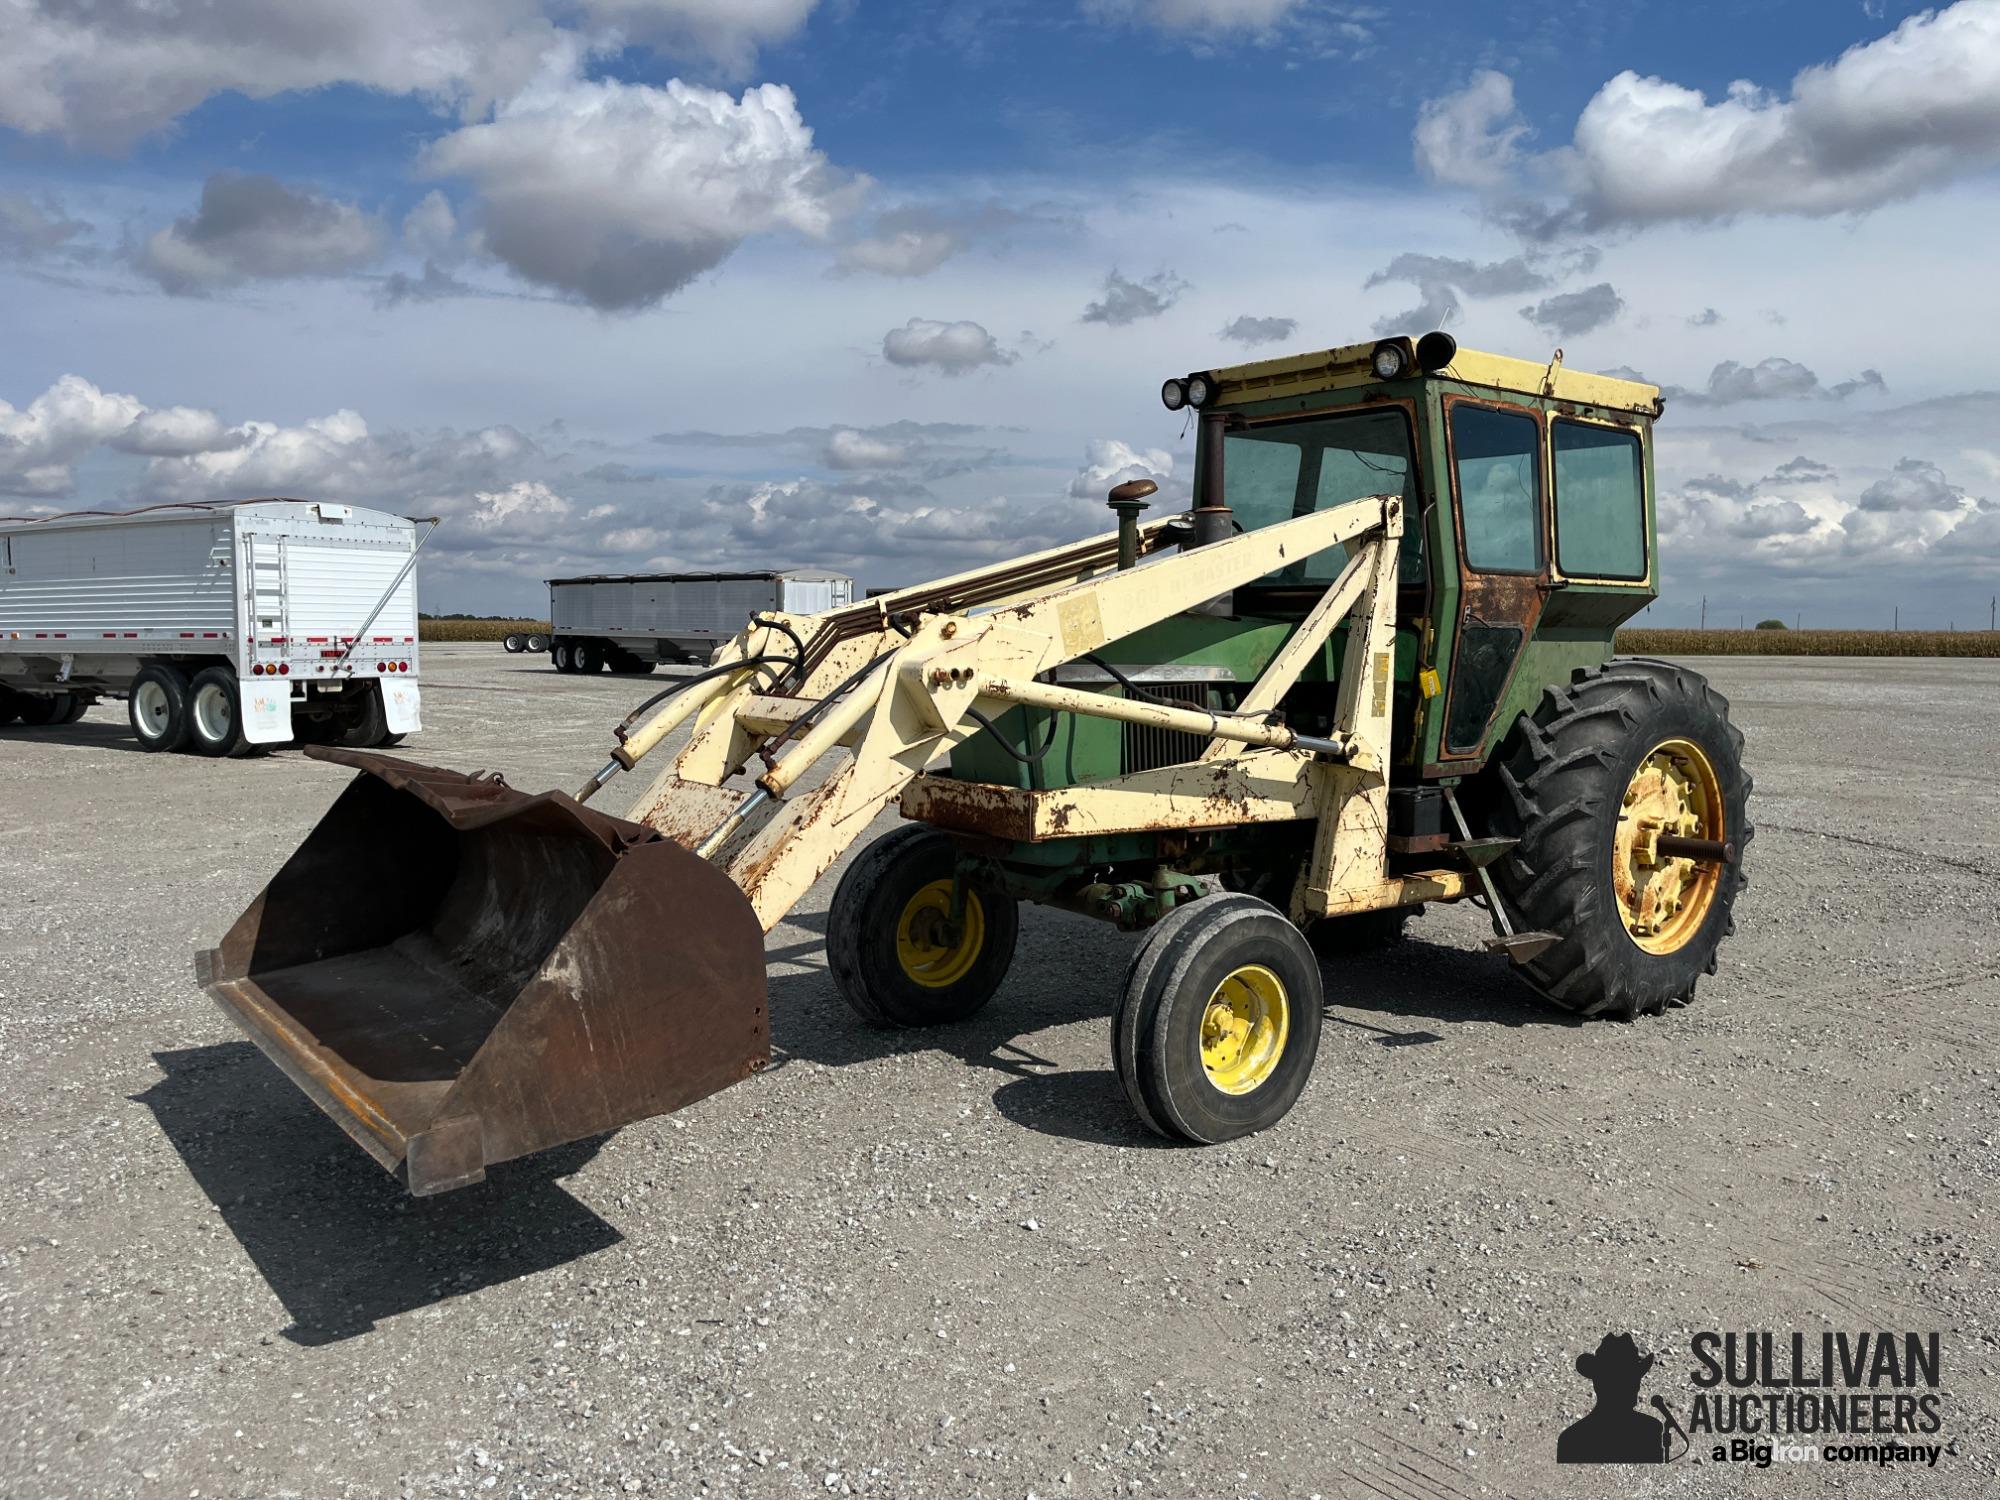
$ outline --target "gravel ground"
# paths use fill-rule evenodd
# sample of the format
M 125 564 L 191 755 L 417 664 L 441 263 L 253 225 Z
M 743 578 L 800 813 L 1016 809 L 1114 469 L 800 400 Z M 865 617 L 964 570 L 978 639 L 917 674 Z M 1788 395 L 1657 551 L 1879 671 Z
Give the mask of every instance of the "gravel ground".
M 290 751 L 228 763 L 140 754 L 114 704 L 61 731 L 0 732 L 0 1491 L 10 1496 L 734 1495 L 1391 1497 L 1990 1493 L 2000 1466 L 1993 1233 L 2000 1081 L 2000 776 L 2000 662 L 1705 660 L 1749 738 L 1759 829 L 1737 935 L 1694 1007 L 1637 1024 L 1576 1024 L 1547 1010 L 1479 948 L 1479 913 L 1433 909 L 1398 951 L 1328 971 L 1329 1020 L 1313 1086 L 1280 1129 L 1217 1149 L 1165 1148 L 1135 1125 L 1108 1065 L 1105 1016 L 1134 940 L 1071 916 L 1030 910 L 1011 983 L 978 1021 L 932 1034 L 876 1034 L 849 1021 L 823 966 L 826 881 L 770 939 L 777 1066 L 672 1118 L 496 1171 L 483 1187 L 414 1202 L 259 1056 L 193 986 L 190 969 L 322 812 L 346 776 Z M 1685 1412 L 1693 1330 L 1934 1330 L 1942 1336 L 1944 1453 L 1934 1470 L 1818 1464 L 1762 1473 L 1692 1460 L 1662 1470 L 1557 1468 L 1555 1437 L 1591 1400 L 1571 1361 L 1613 1329 L 1662 1354 L 1648 1385 Z M 639 688 L 631 680 L 563 678 L 487 645 L 427 648 L 427 731 L 404 752 L 536 787 L 576 783 Z

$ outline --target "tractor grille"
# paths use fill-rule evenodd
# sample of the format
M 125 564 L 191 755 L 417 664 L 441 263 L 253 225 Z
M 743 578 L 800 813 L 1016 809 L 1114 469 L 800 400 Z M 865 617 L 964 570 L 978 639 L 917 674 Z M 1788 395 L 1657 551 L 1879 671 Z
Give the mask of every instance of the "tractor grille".
M 1149 726 L 1128 723 L 1123 725 L 1122 764 L 1127 773 L 1184 763 L 1196 759 L 1205 747 L 1206 739 L 1201 736 Z M 1202 707 L 1199 703 L 1177 702 L 1177 706 Z
M 1208 736 L 1135 724 L 1123 724 L 1122 729 L 1122 767 L 1128 773 L 1191 762 L 1201 754 L 1208 742 Z M 1173 692 L 1142 681 L 1140 685 L 1173 706 L 1203 711 L 1233 707 L 1237 697 L 1235 685 L 1219 685 L 1191 695 L 1186 684 L 1174 684 L 1183 691 Z

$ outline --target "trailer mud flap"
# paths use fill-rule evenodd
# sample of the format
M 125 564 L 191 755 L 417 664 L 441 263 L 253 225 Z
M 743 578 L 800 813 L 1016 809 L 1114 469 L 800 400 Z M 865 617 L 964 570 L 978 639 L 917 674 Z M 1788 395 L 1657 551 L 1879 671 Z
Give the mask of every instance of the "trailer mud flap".
M 245 740 L 253 744 L 282 744 L 293 739 L 291 708 L 291 684 L 287 682 L 269 682 L 252 678 L 238 683 L 240 717 Z
M 400 677 L 393 680 L 385 678 L 382 683 L 383 704 L 387 729 L 393 734 L 407 734 L 420 731 L 422 727 L 420 715 L 420 690 L 416 682 Z
M 680 1108 L 758 1072 L 770 1057 L 762 930 L 747 899 L 721 871 L 647 827 L 585 809 L 563 793 L 524 794 L 498 781 L 362 752 L 313 747 L 307 754 L 362 771 L 217 947 L 197 958 L 197 978 L 260 1048 L 354 1139 L 421 1196 L 480 1181 L 487 1166 Z

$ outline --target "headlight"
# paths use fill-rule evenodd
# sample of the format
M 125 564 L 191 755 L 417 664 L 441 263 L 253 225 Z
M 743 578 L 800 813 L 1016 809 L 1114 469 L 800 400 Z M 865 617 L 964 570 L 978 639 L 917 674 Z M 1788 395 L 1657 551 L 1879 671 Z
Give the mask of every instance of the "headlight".
M 1401 344 L 1385 342 L 1377 346 L 1373 352 L 1371 366 L 1376 377 L 1383 380 L 1391 380 L 1399 378 L 1404 374 L 1407 366 L 1407 357 Z
M 1217 387 L 1213 377 L 1205 373 L 1190 375 L 1185 381 L 1188 403 L 1198 409 L 1206 408 L 1213 401 L 1217 393 Z
M 1178 411 L 1188 403 L 1189 395 L 1187 383 L 1177 379 L 1169 379 L 1162 385 L 1161 396 L 1164 406 L 1171 411 Z

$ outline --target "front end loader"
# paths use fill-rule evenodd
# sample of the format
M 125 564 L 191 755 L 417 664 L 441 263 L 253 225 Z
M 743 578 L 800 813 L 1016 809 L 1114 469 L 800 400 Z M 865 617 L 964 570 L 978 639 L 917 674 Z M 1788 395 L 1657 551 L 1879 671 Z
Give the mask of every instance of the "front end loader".
M 837 990 L 866 1022 L 911 1027 L 965 1020 L 1004 986 L 1023 904 L 1056 905 L 1142 934 L 1122 985 L 1106 984 L 1115 1067 L 1137 1114 L 1161 1135 L 1214 1143 L 1276 1124 L 1305 1089 L 1317 1050 L 1327 963 L 1394 938 L 1425 903 L 1471 899 L 1491 917 L 1491 948 L 1555 1005 L 1628 1020 L 1688 1001 L 1730 927 L 1750 829 L 1741 742 L 1720 696 L 1684 667 L 1612 657 L 1612 632 L 1657 595 L 1651 386 L 1471 351 L 1431 333 L 1170 379 L 1162 401 L 1198 426 L 1192 508 L 1148 521 L 1149 481 L 1113 490 L 1116 531 L 825 613 L 755 616 L 705 669 L 654 694 L 617 727 L 609 759 L 572 794 L 539 793 L 375 754 L 311 750 L 362 773 L 200 968 L 206 989 L 335 1120 L 419 1195 L 478 1181 L 489 1165 L 678 1108 L 756 1073 L 770 1056 L 762 939 L 890 806 L 909 820 L 852 859 L 832 896 L 826 946 Z M 585 804 L 684 728 L 681 749 L 622 820 Z

